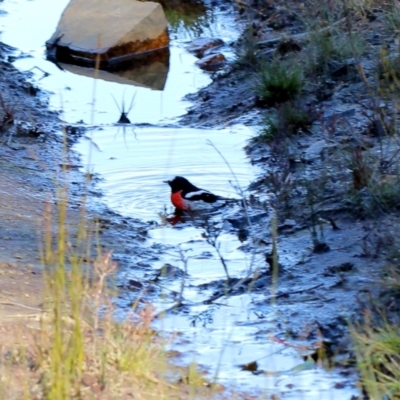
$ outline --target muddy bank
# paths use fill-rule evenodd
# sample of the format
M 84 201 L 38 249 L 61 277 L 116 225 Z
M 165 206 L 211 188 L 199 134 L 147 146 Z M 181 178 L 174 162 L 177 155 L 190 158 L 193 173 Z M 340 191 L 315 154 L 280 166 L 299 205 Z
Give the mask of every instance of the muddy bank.
M 274 334 L 282 338 L 286 333 L 294 340 L 315 340 L 321 335 L 333 344 L 332 350 L 351 355 L 351 347 L 348 335 L 348 321 L 359 321 L 364 311 L 373 308 L 371 301 L 387 309 L 389 314 L 399 309 L 398 302 L 382 282 L 388 263 L 387 253 L 392 251 L 398 227 L 398 151 L 396 115 L 397 106 L 382 72 L 382 54 L 397 55 L 395 37 L 385 24 L 389 10 L 377 6 L 366 11 L 358 9 L 340 10 L 340 3 L 307 11 L 308 3 L 285 4 L 278 1 L 262 9 L 253 2 L 243 3 L 245 19 L 249 22 L 248 29 L 236 45 L 238 58 L 223 71 L 215 74 L 211 85 L 188 97 L 194 104 L 182 119 L 183 123 L 198 126 L 224 126 L 238 122 L 257 126 L 259 137 L 249 143 L 247 153 L 253 163 L 262 166 L 265 172 L 249 187 L 253 197 L 268 210 L 275 209 L 277 217 L 279 268 L 275 294 L 268 291 L 274 281 L 268 268 L 271 263 L 272 237 L 263 227 L 271 224 L 271 215 L 245 229 L 252 240 L 245 243 L 247 250 L 265 254 L 266 266 L 259 277 L 238 289 L 237 294 L 250 289 L 256 293 L 264 293 L 262 299 L 257 299 L 249 308 L 263 319 L 271 301 L 278 307 L 280 316 Z M 312 34 L 323 35 L 330 22 L 333 26 L 328 37 L 337 36 L 336 27 L 344 35 L 350 31 L 363 39 L 363 45 L 346 54 L 343 43 L 338 45 L 338 52 L 311 74 L 305 65 L 303 74 L 304 86 L 296 100 L 267 102 L 259 93 L 262 66 L 256 62 L 272 63 L 276 60 L 302 65 L 318 44 Z M 295 129 L 285 118 L 295 108 L 308 116 Z M 323 12 L 329 12 L 332 19 L 321 23 Z M 310 30 L 310 17 L 314 17 L 313 34 Z M 245 17 L 247 13 L 255 19 Z M 274 130 L 268 128 L 272 123 Z
M 67 227 L 72 247 L 76 245 L 79 224 L 85 216 L 83 209 L 87 211 L 87 230 L 93 236 L 99 231 L 104 249 L 113 249 L 116 257 L 122 265 L 137 262 L 138 249 L 146 236 L 146 225 L 138 220 L 122 217 L 107 209 L 101 202 L 101 195 L 96 188 L 97 176 L 86 176 L 79 171 L 80 161 L 78 156 L 70 151 L 70 146 L 83 134 L 82 130 L 65 125 L 56 112 L 48 110 L 48 94 L 40 90 L 31 79 L 31 74 L 18 71 L 7 60 L 10 48 L 2 43 L 1 48 L 1 76 L 0 83 L 1 99 L 0 116 L 2 134 L 0 148 L 0 180 L 1 184 L 0 203 L 0 212 L 3 222 L 0 232 L 0 247 L 2 254 L 2 275 L 5 279 L 8 275 L 12 276 L 16 270 L 28 268 L 30 272 L 21 279 L 27 281 L 27 288 L 32 277 L 35 287 L 41 288 L 41 250 L 44 244 L 44 237 L 46 230 L 52 230 L 54 238 L 58 230 L 58 220 L 59 206 L 64 203 L 61 188 L 67 187 Z M 2 291 L 2 313 L 8 314 L 15 306 L 10 303 L 21 304 L 21 310 L 35 291 L 26 290 L 20 291 L 21 287 L 16 285 L 10 285 L 8 291 Z M 140 261 L 154 256 L 155 250 L 140 249 Z M 63 129 L 67 131 L 67 143 L 64 143 Z M 93 245 L 92 256 L 98 251 Z

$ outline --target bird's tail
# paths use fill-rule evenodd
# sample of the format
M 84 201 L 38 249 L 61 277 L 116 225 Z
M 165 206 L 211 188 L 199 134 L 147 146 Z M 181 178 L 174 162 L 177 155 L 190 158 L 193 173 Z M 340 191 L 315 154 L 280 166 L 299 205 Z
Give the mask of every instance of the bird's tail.
M 235 202 L 240 202 L 244 200 L 240 198 L 227 198 L 219 196 L 218 195 L 218 200 L 234 203 Z

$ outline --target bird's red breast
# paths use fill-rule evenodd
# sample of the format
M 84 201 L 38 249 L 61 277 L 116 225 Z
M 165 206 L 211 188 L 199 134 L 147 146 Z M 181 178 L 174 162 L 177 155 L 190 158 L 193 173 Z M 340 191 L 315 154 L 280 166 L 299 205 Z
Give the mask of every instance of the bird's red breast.
M 182 191 L 182 190 L 171 194 L 171 201 L 174 206 L 178 209 L 186 211 L 190 210 L 190 206 L 181 195 Z

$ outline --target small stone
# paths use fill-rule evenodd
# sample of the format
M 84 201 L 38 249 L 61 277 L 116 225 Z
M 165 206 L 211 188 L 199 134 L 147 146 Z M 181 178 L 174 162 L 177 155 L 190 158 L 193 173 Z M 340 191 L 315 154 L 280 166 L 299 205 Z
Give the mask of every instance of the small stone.
M 327 146 L 327 142 L 324 140 L 320 140 L 314 143 L 305 150 L 304 159 L 306 161 L 311 161 L 321 156 L 321 155 Z
M 296 221 L 291 219 L 286 219 L 283 223 L 283 224 L 285 227 L 289 227 L 290 228 L 295 226 L 296 225 Z
M 313 248 L 313 252 L 317 254 L 320 254 L 331 251 L 330 250 L 330 247 L 324 242 L 315 241 L 314 244 Z
M 194 53 L 196 57 L 201 58 L 207 53 L 205 52 L 211 50 L 209 49 L 214 49 L 222 46 L 224 43 L 221 39 L 215 38 L 198 38 L 194 40 L 193 40 L 189 46 L 187 46 L 187 50 L 192 53 Z
M 202 69 L 208 71 L 216 71 L 222 68 L 226 63 L 226 59 L 224 55 L 220 53 L 216 54 L 212 54 L 204 57 L 196 62 L 196 66 L 197 65 Z
M 96 383 L 96 379 L 93 375 L 86 373 L 82 376 L 82 381 L 83 385 L 88 386 L 92 386 Z

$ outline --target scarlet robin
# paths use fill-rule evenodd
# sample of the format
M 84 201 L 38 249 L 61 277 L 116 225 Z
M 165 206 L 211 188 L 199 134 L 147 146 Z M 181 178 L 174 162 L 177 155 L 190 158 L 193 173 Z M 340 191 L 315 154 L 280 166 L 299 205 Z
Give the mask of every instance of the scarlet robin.
M 164 182 L 169 184 L 171 188 L 171 201 L 178 211 L 192 211 L 200 208 L 204 208 L 204 206 L 217 205 L 224 202 L 239 201 L 239 199 L 231 199 L 216 195 L 207 190 L 199 188 L 194 185 L 185 178 L 177 175 L 175 178 Z

